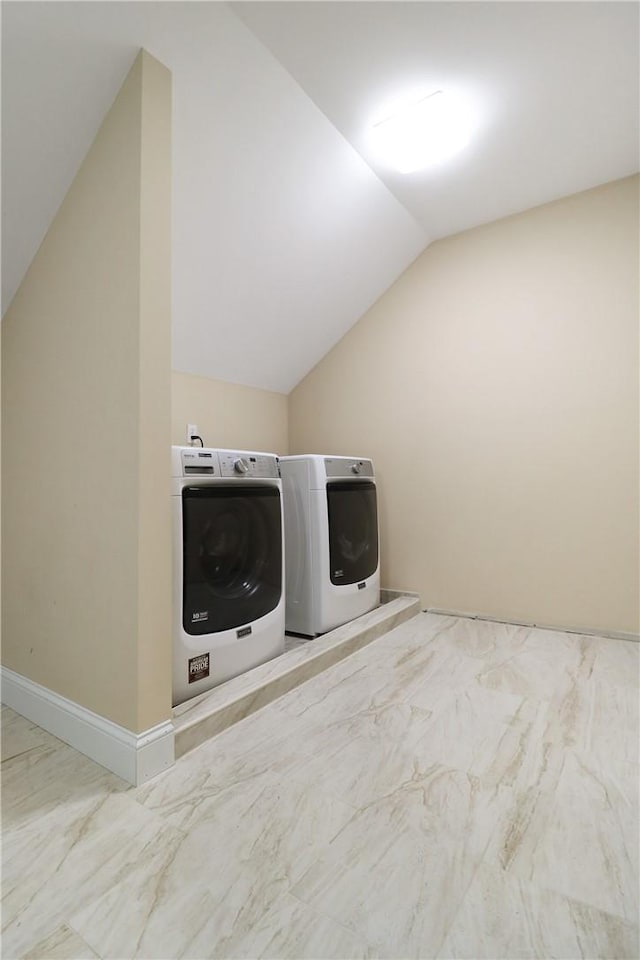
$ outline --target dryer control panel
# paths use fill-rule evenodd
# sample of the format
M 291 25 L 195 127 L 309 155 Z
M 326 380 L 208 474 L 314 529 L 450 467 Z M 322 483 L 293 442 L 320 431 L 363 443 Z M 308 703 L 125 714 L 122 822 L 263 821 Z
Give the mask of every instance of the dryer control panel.
M 325 457 L 324 462 L 325 470 L 327 478 L 341 478 L 345 479 L 350 478 L 373 478 L 374 474 L 372 461 L 368 459 L 352 459 L 344 457 Z
M 226 478 L 230 477 L 237 478 L 272 478 L 277 479 L 279 475 L 276 456 L 256 453 L 249 453 L 245 451 L 219 451 L 220 476 Z

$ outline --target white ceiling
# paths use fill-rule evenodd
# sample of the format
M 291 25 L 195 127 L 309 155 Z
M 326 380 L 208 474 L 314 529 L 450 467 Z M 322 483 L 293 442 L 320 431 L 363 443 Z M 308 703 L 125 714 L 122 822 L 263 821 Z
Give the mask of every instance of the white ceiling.
M 176 369 L 287 393 L 433 239 L 635 172 L 638 168 L 638 7 L 635 3 L 331 2 L 190 3 L 6 2 L 2 3 L 2 224 L 3 310 L 12 298 L 139 47 L 143 46 L 172 69 L 174 81 L 174 327 L 173 362 Z M 473 144 L 448 165 L 404 178 L 378 167 L 366 147 L 365 127 L 379 105 L 406 85 L 458 89 L 477 101 L 480 128 Z
M 232 4 L 233 9 L 265 44 L 348 141 L 434 239 L 636 172 L 639 164 L 639 4 L 624 2 L 244 2 Z M 367 124 L 386 99 L 415 87 L 430 93 L 440 88 L 465 95 L 478 112 L 477 136 L 465 151 L 436 169 L 406 176 L 379 166 L 367 143 Z

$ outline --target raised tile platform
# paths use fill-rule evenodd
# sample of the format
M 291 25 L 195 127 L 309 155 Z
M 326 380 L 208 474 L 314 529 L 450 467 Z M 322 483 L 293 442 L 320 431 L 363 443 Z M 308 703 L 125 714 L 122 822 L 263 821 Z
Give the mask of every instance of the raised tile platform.
M 203 742 L 318 674 L 420 612 L 420 600 L 416 594 L 403 594 L 398 591 L 383 591 L 384 602 L 374 610 L 326 634 L 303 643 L 280 656 L 258 667 L 174 708 L 173 721 L 175 732 L 175 757 L 182 756 Z

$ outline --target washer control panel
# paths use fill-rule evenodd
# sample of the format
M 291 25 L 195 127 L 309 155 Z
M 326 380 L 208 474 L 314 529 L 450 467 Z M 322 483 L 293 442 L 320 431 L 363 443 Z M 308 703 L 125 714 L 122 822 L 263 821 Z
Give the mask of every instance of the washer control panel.
M 189 476 L 242 479 L 266 478 L 279 479 L 278 459 L 276 455 L 239 451 L 192 447 L 174 447 L 172 449 L 172 465 L 174 477 Z
M 270 455 L 248 453 L 244 451 L 219 451 L 218 454 L 221 477 L 231 477 L 239 479 L 246 478 L 278 478 L 277 457 Z

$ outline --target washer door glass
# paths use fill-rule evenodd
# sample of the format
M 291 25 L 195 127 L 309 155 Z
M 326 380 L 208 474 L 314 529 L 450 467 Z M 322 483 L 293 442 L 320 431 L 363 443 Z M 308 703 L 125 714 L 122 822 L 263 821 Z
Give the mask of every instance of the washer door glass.
M 376 490 L 375 484 L 369 481 L 337 481 L 327 483 L 328 522 L 329 527 L 330 571 L 331 583 L 339 585 L 364 581 L 374 573 L 378 566 L 378 536 Z
M 279 603 L 282 591 L 282 546 L 280 493 L 277 487 L 235 484 L 227 486 L 217 485 L 184 488 L 182 494 L 183 524 L 183 627 L 188 634 L 197 635 L 208 634 L 238 627 L 256 620 L 273 610 Z

